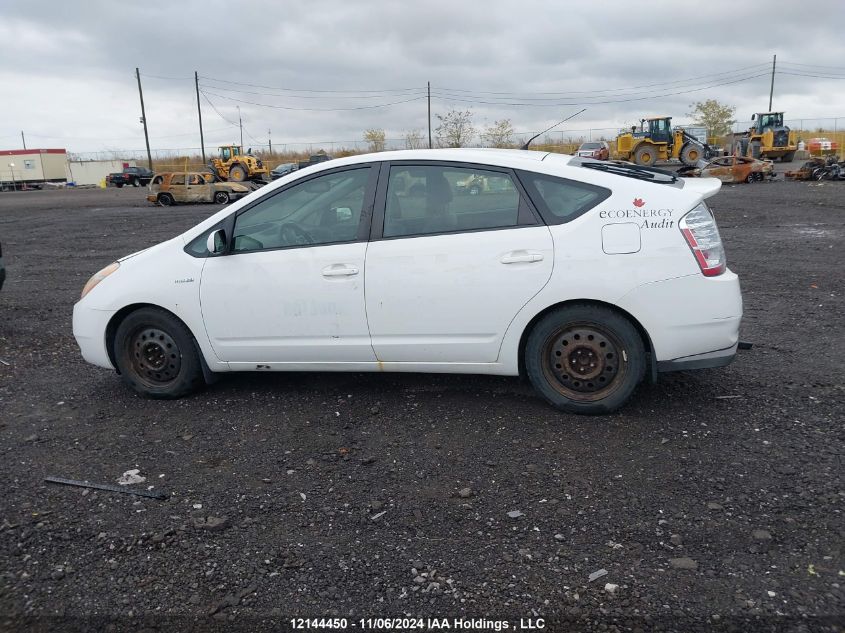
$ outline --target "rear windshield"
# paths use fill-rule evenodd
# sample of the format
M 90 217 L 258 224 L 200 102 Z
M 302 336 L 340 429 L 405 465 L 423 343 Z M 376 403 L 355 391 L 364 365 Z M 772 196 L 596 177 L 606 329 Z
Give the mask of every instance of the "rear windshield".
M 520 179 L 526 187 L 531 197 L 547 224 L 556 224 L 565 223 L 575 219 L 600 203 L 611 195 L 611 191 L 603 187 L 557 177 L 531 172 L 519 172 Z

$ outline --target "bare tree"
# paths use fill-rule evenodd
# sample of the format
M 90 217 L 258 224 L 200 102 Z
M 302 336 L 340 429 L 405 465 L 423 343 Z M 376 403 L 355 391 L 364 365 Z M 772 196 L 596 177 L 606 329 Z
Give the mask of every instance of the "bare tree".
M 418 130 L 411 130 L 404 133 L 405 149 L 422 149 L 427 146 L 422 132 Z
M 485 129 L 481 136 L 485 143 L 492 147 L 499 148 L 505 148 L 513 146 L 513 138 L 514 130 L 510 119 L 504 119 L 495 121 Z
M 363 135 L 364 141 L 368 143 L 368 148 L 370 152 L 380 152 L 385 150 L 386 143 L 385 132 L 383 129 L 366 129 Z
M 436 114 L 439 124 L 436 128 L 437 141 L 439 147 L 462 147 L 468 144 L 476 134 L 476 131 L 472 124 L 472 111 L 462 111 L 456 110 L 452 109 L 444 115 Z

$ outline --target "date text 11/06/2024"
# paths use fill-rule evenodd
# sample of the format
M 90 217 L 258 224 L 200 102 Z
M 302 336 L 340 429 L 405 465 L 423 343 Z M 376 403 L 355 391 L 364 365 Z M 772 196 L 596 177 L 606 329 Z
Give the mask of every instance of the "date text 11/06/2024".
M 293 618 L 289 621 L 293 630 L 315 630 L 319 629 L 340 630 L 354 629 L 384 631 L 408 631 L 417 630 L 421 631 L 442 630 L 471 631 L 536 630 L 542 630 L 547 627 L 544 618 L 520 618 L 515 621 L 478 618 L 424 618 L 402 617 L 400 618 L 362 618 L 355 620 L 344 618 Z

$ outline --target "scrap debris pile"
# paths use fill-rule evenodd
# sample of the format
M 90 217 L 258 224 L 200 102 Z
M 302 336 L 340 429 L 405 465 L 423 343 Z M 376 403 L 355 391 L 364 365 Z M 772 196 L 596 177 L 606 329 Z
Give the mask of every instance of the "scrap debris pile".
M 789 171 L 784 174 L 787 179 L 801 181 L 821 181 L 825 180 L 832 181 L 838 181 L 845 180 L 845 161 L 840 161 L 838 156 L 831 156 L 823 157 L 815 157 L 806 162 L 797 170 Z

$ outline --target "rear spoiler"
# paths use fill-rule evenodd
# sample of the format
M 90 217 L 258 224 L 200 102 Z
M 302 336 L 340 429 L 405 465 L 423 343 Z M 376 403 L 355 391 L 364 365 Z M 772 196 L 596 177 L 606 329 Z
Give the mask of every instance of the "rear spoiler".
M 698 193 L 705 199 L 714 195 L 720 190 L 722 183 L 718 178 L 682 178 L 684 183 L 683 190 Z

